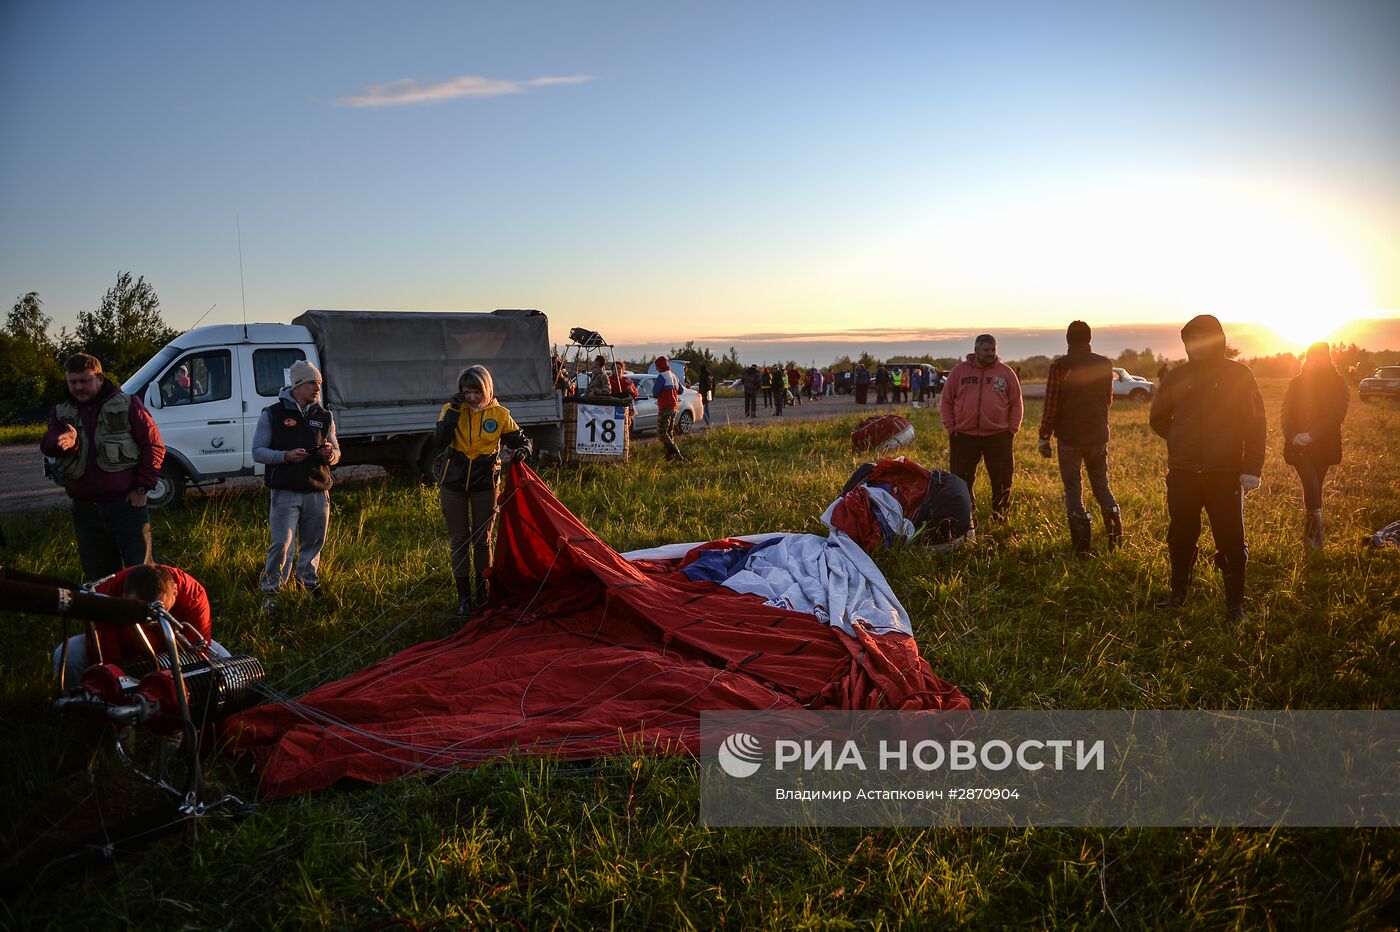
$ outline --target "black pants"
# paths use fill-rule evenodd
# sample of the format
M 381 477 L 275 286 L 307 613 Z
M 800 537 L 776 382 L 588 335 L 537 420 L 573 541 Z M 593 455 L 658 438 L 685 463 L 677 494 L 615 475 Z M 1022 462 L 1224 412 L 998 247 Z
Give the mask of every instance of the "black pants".
M 854 389 L 855 399 L 855 403 L 859 405 L 863 405 L 867 404 L 868 394 L 868 385 L 861 385 L 857 384 Z
M 785 402 L 785 390 L 775 388 L 773 392 L 774 412 L 774 416 L 781 416 Z
M 744 407 L 745 415 L 752 417 L 757 415 L 757 394 L 754 392 L 748 392 L 746 391 L 744 395 Z
M 152 540 L 147 506 L 132 507 L 124 498 L 105 502 L 89 502 L 74 500 L 72 504 L 72 517 L 80 562 L 85 580 L 101 579 L 125 568 L 152 562 Z
M 1107 445 L 1072 446 L 1061 441 L 1057 445 L 1059 471 L 1064 491 L 1067 514 L 1071 517 L 1086 516 L 1082 498 L 1081 464 L 1087 471 L 1092 492 L 1103 515 L 1107 516 L 1117 511 L 1117 504 L 1109 485 L 1107 470 Z
M 1316 464 L 1305 458 L 1300 458 L 1292 464 L 1299 477 L 1303 491 L 1305 508 L 1309 510 L 1322 509 L 1322 492 L 1329 466 Z
M 950 471 L 966 483 L 971 494 L 979 461 L 984 461 L 992 489 L 992 506 L 995 517 L 1004 517 L 1009 507 L 1014 468 L 1013 443 L 1014 435 L 1010 430 L 987 436 L 975 436 L 956 432 L 950 436 Z
M 763 389 L 763 402 L 765 408 L 773 406 L 773 390 L 771 386 L 765 386 Z
M 1169 471 L 1166 478 L 1169 525 L 1167 539 L 1172 569 L 1172 587 L 1183 590 L 1189 583 L 1197 552 L 1197 544 L 1201 530 L 1201 513 L 1203 509 L 1209 519 L 1216 550 L 1215 562 L 1225 576 L 1236 575 L 1242 579 L 1248 559 L 1243 516 L 1243 493 L 1239 483 L 1240 474 L 1232 472 L 1195 472 L 1174 469 Z

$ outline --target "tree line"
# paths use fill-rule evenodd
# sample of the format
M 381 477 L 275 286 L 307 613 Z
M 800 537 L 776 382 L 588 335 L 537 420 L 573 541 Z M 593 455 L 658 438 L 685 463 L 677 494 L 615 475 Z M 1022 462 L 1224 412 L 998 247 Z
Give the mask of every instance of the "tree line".
M 100 359 L 109 380 L 119 383 L 137 371 L 153 354 L 181 332 L 165 323 L 154 287 L 141 276 L 134 279 L 132 273 L 123 270 L 94 310 L 79 310 L 73 331 L 63 327 L 54 335 L 51 319 L 37 290 L 17 297 L 0 332 L 0 423 L 30 423 L 42 420 L 49 408 L 64 397 L 63 360 L 76 352 L 86 352 Z

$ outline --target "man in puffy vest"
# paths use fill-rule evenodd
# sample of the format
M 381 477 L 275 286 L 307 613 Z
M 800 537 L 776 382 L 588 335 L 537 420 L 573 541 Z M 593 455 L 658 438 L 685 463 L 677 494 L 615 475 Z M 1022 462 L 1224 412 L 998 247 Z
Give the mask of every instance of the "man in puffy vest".
M 1111 360 L 1091 351 L 1092 330 L 1084 321 L 1073 321 L 1066 330 L 1067 353 L 1052 361 L 1048 373 L 1044 406 L 1039 431 L 1039 452 L 1044 458 L 1052 457 L 1051 438 L 1058 438 L 1059 470 L 1062 482 L 1073 551 L 1078 555 L 1086 555 L 1091 551 L 1092 525 L 1083 504 L 1081 468 L 1087 470 L 1092 491 L 1100 509 L 1110 547 L 1116 547 L 1122 540 L 1122 525 L 1118 506 L 1110 488 L 1107 469 L 1108 412 L 1112 402 L 1113 369 Z
M 1208 515 L 1216 549 L 1215 561 L 1223 576 L 1227 620 L 1238 623 L 1247 620 L 1244 608 L 1245 572 L 1248 555 L 1243 516 L 1243 495 L 1259 486 L 1265 455 L 1267 421 L 1259 389 L 1250 368 L 1227 357 L 1226 333 L 1216 317 L 1202 314 L 1189 321 L 1180 331 L 1189 361 L 1169 371 L 1154 396 L 1149 417 L 1152 430 L 1167 441 L 1168 460 L 1166 483 L 1169 524 L 1167 538 L 1171 567 L 1171 591 L 1156 604 L 1158 608 L 1176 608 L 1185 602 L 1196 560 L 1202 509 Z
M 298 360 L 290 369 L 291 385 L 281 390 L 277 401 L 263 410 L 252 440 L 253 460 L 266 465 L 265 482 L 269 489 L 271 539 L 260 583 L 265 596 L 264 611 L 276 610 L 275 596 L 282 584 L 290 580 L 293 568 L 291 553 L 294 536 L 297 541 L 295 568 L 297 579 L 315 597 L 319 595 L 319 564 L 329 520 L 329 491 L 332 485 L 331 467 L 341 458 L 332 415 L 318 403 L 322 384 L 320 372 L 306 360 Z
M 1004 518 L 1009 508 L 1014 468 L 1013 439 L 1023 420 L 1023 402 L 1020 384 L 1015 372 L 998 358 L 996 338 L 988 333 L 975 338 L 974 351 L 949 372 L 940 402 L 940 418 L 949 434 L 950 471 L 964 480 L 969 490 L 973 489 L 978 463 L 984 460 L 991 485 L 993 514 L 996 519 Z
M 40 444 L 41 452 L 56 459 L 56 470 L 72 502 L 72 515 L 80 562 L 85 579 L 99 579 L 128 567 L 150 562 L 153 554 L 146 496 L 158 481 L 165 450 L 158 428 L 139 398 L 122 393 L 116 385 L 106 381 L 99 359 L 79 352 L 65 361 L 66 398 L 48 413 L 48 429 Z

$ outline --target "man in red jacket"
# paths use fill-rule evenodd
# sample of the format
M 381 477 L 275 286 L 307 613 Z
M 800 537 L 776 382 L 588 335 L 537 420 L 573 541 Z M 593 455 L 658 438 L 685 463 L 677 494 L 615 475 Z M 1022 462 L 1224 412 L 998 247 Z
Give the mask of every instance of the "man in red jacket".
M 657 372 L 652 389 L 652 397 L 657 401 L 657 427 L 658 437 L 665 450 L 666 459 L 674 461 L 681 461 L 685 459 L 674 439 L 674 432 L 677 415 L 679 393 L 684 390 L 679 379 L 671 369 L 667 358 L 659 355 L 655 361 Z
M 152 546 L 146 496 L 158 481 L 165 450 L 157 427 L 139 398 L 127 395 L 106 380 L 99 359 L 79 352 L 65 361 L 66 397 L 48 413 L 48 429 L 40 443 L 41 452 L 56 459 L 56 469 L 72 502 L 72 515 L 81 566 L 86 579 L 97 579 L 152 560 Z
M 990 333 L 976 336 L 974 352 L 951 370 L 947 377 L 940 402 L 941 419 L 950 437 L 950 471 L 964 480 L 971 493 L 979 461 L 984 460 L 991 485 L 993 514 L 996 519 L 1003 519 L 1009 507 L 1014 467 L 1013 441 L 1023 419 L 1023 402 L 1021 388 L 1015 372 L 998 358 L 996 340 Z
M 189 574 L 175 567 L 148 564 L 125 569 L 96 585 L 93 590 L 105 596 L 135 598 L 147 603 L 158 601 L 179 624 L 177 630 L 194 646 L 208 645 L 210 653 L 227 657 L 227 651 L 212 639 L 211 612 L 207 593 L 203 586 Z M 164 649 L 165 641 L 159 625 L 154 623 L 143 625 L 138 629 L 125 625 L 93 623 L 90 634 L 80 634 L 69 639 L 65 670 L 65 681 L 75 682 L 85 669 L 100 656 L 104 662 L 120 662 L 125 659 L 148 657 L 147 644 L 158 652 Z M 61 644 L 53 656 L 56 673 L 63 657 Z

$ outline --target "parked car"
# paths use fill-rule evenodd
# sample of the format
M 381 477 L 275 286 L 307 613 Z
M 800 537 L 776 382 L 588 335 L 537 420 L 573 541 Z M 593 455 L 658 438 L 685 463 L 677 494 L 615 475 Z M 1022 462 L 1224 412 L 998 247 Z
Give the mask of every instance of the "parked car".
M 628 377 L 637 385 L 638 398 L 635 404 L 632 434 L 655 432 L 657 427 L 657 403 L 651 396 L 655 373 L 629 373 Z M 679 395 L 676 432 L 686 435 L 693 430 L 696 423 L 703 418 L 703 405 L 699 393 L 692 387 L 685 387 Z
M 1384 366 L 1377 369 L 1373 375 L 1362 380 L 1359 385 L 1359 397 L 1364 402 L 1369 402 L 1372 398 L 1391 399 L 1400 397 L 1400 366 Z
M 1128 373 L 1125 369 L 1114 367 L 1113 393 L 1116 399 L 1125 397 L 1135 401 L 1148 401 L 1156 389 L 1154 383 L 1147 379 Z

